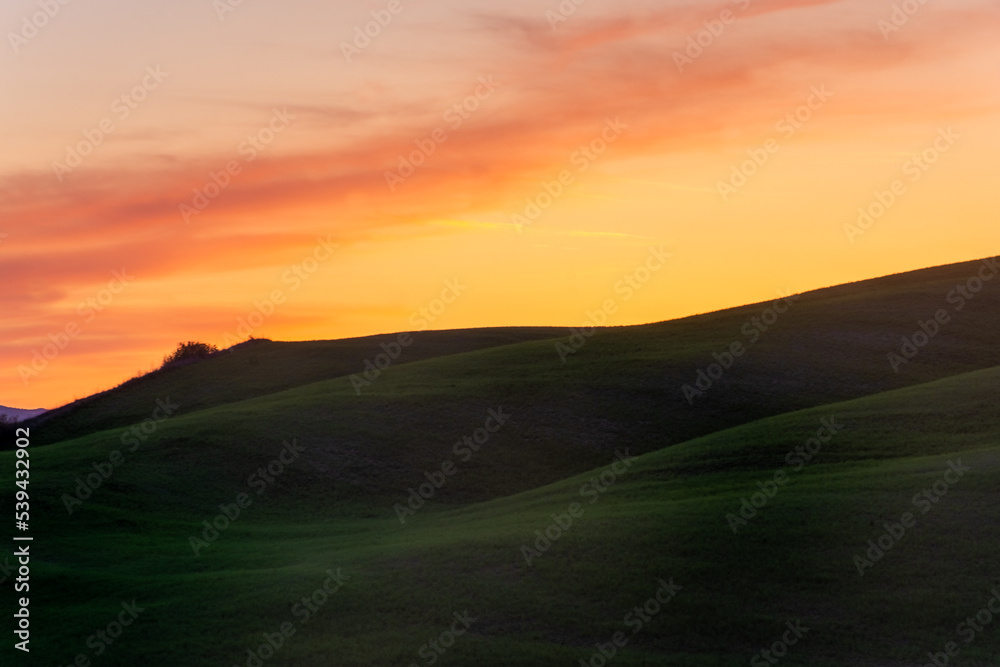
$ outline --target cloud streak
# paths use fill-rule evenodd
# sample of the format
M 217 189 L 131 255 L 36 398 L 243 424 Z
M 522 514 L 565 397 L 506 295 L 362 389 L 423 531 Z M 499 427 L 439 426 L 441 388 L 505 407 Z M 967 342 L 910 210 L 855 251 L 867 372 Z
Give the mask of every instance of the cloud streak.
M 640 11 L 623 8 L 610 15 L 580 12 L 552 29 L 542 9 L 504 14 L 477 11 L 453 18 L 455 27 L 471 26 L 485 41 L 460 76 L 449 68 L 449 85 L 390 103 L 380 91 L 378 105 L 326 95 L 321 88 L 297 91 L 289 108 L 300 117 L 286 144 L 262 154 L 244 168 L 209 206 L 186 224 L 178 208 L 236 155 L 224 151 L 136 154 L 83 166 L 58 185 L 52 173 L 25 166 L 0 176 L 0 216 L 10 237 L 0 245 L 0 270 L 8 287 L 0 296 L 9 323 L 0 328 L 8 342 L 0 345 L 0 360 L 6 367 L 54 322 L 52 312 L 107 279 L 110 270 L 125 267 L 148 281 L 204 279 L 238 271 L 270 270 L 295 260 L 323 233 L 347 247 L 363 246 L 389 230 L 404 228 L 417 237 L 463 233 L 461 228 L 433 224 L 433 220 L 460 219 L 474 211 L 512 212 L 545 181 L 567 167 L 573 151 L 597 137 L 607 118 L 620 118 L 629 127 L 609 154 L 608 163 L 587 174 L 596 177 L 611 163 L 693 151 L 720 151 L 742 134 L 773 123 L 775 114 L 794 107 L 808 86 L 827 81 L 841 82 L 826 127 L 832 137 L 885 122 L 934 120 L 943 105 L 962 107 L 963 99 L 940 100 L 938 90 L 908 75 L 937 60 L 988 48 L 1000 19 L 982 3 L 961 3 L 945 8 L 930 8 L 886 42 L 875 24 L 887 8 L 851 0 L 759 0 L 675 5 Z M 678 72 L 672 58 L 690 35 L 726 8 L 738 17 L 685 72 Z M 449 136 L 407 182 L 390 192 L 384 175 L 438 126 Z M 441 113 L 466 96 L 479 75 L 492 74 L 505 85 L 456 129 L 449 128 Z M 866 84 L 892 71 L 901 74 L 894 96 L 873 98 Z M 160 134 L 140 127 L 128 128 L 128 139 L 184 137 L 184 127 L 161 128 Z M 202 328 L 216 325 L 182 304 L 170 307 L 179 330 L 187 314 Z M 111 335 L 119 335 L 156 308 L 133 306 Z M 438 81 L 442 59 L 436 54 L 411 65 Z M 993 104 L 978 102 L 971 95 L 964 102 L 967 114 L 996 113 Z M 192 95 L 176 75 L 162 94 Z M 79 350 L 106 351 L 97 337 Z M 680 183 L 676 188 L 696 193 L 706 190 Z M 131 349 L 147 349 L 143 339 Z

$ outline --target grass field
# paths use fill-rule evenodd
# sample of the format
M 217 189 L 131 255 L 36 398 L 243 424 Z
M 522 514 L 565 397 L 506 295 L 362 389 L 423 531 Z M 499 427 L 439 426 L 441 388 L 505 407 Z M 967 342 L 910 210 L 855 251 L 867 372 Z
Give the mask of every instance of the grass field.
M 1000 587 L 1000 399 L 1000 285 L 986 287 L 958 309 L 952 290 L 975 273 L 979 263 L 966 263 L 802 294 L 761 331 L 770 302 L 653 325 L 599 330 L 573 344 L 566 329 L 508 329 L 414 333 L 414 343 L 359 391 L 352 378 L 396 336 L 309 343 L 254 343 L 192 365 L 151 375 L 29 423 L 31 438 L 33 664 L 177 665 L 580 665 L 709 665 L 923 666 L 954 641 L 953 666 L 1000 665 L 1000 618 L 975 617 Z M 941 309 L 950 316 L 897 373 L 887 358 Z M 715 362 L 723 373 L 690 401 L 684 390 Z M 717 360 L 738 341 L 746 348 L 728 364 Z M 0 487 L 8 507 L 16 489 L 9 474 Z M 13 470 L 13 452 L 0 452 L 6 470 Z

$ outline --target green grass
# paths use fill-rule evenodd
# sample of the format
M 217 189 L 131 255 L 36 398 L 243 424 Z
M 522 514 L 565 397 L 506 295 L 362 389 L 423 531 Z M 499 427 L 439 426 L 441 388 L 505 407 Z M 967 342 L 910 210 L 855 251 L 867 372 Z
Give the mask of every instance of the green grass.
M 122 386 L 75 402 L 44 414 L 33 423 L 46 425 L 37 444 L 59 441 L 86 432 L 139 422 L 151 415 L 158 399 L 183 397 L 183 409 L 188 412 L 264 395 L 321 380 L 363 373 L 366 362 L 383 352 L 382 344 L 392 345 L 398 342 L 399 334 L 391 334 L 330 341 L 314 341 L 293 343 L 258 340 L 230 348 L 202 363 L 161 370 L 126 383 Z M 450 354 L 560 335 L 560 330 L 552 327 L 502 327 L 470 330 L 417 332 L 411 334 L 412 343 L 401 349 L 395 363 L 400 364 Z
M 546 332 L 468 333 L 452 351 L 440 336 L 436 353 L 395 365 L 358 397 L 345 376 L 369 350 L 340 351 L 334 343 L 266 344 L 147 378 L 32 425 L 33 437 L 48 444 L 32 449 L 32 664 L 69 664 L 82 652 L 96 665 L 235 665 L 287 620 L 297 631 L 265 665 L 427 665 L 420 648 L 449 627 L 453 613 L 468 611 L 476 620 L 435 665 L 577 665 L 622 630 L 630 640 L 610 665 L 743 665 L 780 638 L 788 621 L 800 620 L 810 630 L 781 665 L 921 665 L 950 640 L 961 644 L 958 666 L 1000 665 L 1000 618 L 967 646 L 956 637 L 957 624 L 983 607 L 1000 578 L 997 565 L 1000 477 L 1000 370 L 994 297 L 986 292 L 900 375 L 883 361 L 896 336 L 938 303 L 969 266 L 957 265 L 809 294 L 700 401 L 689 406 L 679 387 L 732 338 L 755 306 L 670 323 L 602 331 L 562 365 Z M 459 468 L 427 504 L 401 525 L 392 507 L 447 459 Z M 150 415 L 156 398 L 167 396 L 185 406 L 131 453 L 120 442 L 124 428 Z M 918 523 L 861 577 L 853 558 L 908 510 Z M 253 503 L 196 558 L 188 540 L 242 492 L 250 492 Z M 482 426 L 488 410 L 502 405 L 511 418 L 467 463 L 452 452 L 454 441 Z M 61 498 L 117 448 L 126 461 L 69 515 Z M 86 641 L 133 599 L 146 610 L 102 656 L 96 657 Z M 782 468 L 789 480 L 735 536 L 726 518 Z M 292 438 L 307 449 L 258 495 L 247 480 Z M 521 551 L 575 502 L 583 514 L 529 566 Z M 790 470 L 785 459 L 831 417 L 844 427 L 799 471 Z M 958 458 L 970 469 L 926 515 L 914 506 L 913 495 L 932 486 Z M 663 578 L 683 589 L 634 635 L 625 615 L 654 596 Z M 350 578 L 304 625 L 294 605 L 322 585 L 332 567 Z M 591 505 L 590 485 L 625 448 L 638 457 Z M 242 368 L 252 350 L 267 371 L 258 378 Z M 5 475 L 0 493 L 12 508 L 14 485 Z M 6 470 L 13 469 L 13 453 L 0 452 Z M 2 664 L 16 664 L 7 645 Z M 46 430 L 75 436 L 42 438 Z
M 290 606 L 322 583 L 326 568 L 341 568 L 351 578 L 269 664 L 409 665 L 428 638 L 445 630 L 450 613 L 467 610 L 480 620 L 445 656 L 443 664 L 542 664 L 577 661 L 620 630 L 625 613 L 655 593 L 658 578 L 674 579 L 684 590 L 640 632 L 614 662 L 621 665 L 743 664 L 780 634 L 785 621 L 800 619 L 811 631 L 785 665 L 914 664 L 922 654 L 953 639 L 956 623 L 981 607 L 998 578 L 991 527 L 999 521 L 1000 462 L 995 394 L 999 368 L 873 397 L 784 415 L 644 455 L 592 505 L 579 494 L 590 473 L 520 494 L 450 510 L 424 510 L 403 526 L 393 517 L 349 518 L 343 508 L 324 508 L 305 495 L 265 493 L 197 559 L 186 540 L 213 511 L 207 503 L 231 501 L 242 485 L 219 481 L 200 512 L 190 509 L 191 500 L 115 508 L 96 497 L 71 518 L 52 500 L 42 505 L 35 564 L 37 632 L 53 637 L 39 652 L 54 661 L 71 658 L 121 600 L 135 599 L 148 610 L 113 649 L 114 664 L 165 663 L 186 644 L 198 652 L 184 658 L 191 665 L 233 664 L 242 649 L 292 616 Z M 972 470 L 862 579 L 852 560 L 879 531 L 878 523 L 912 510 L 912 495 L 938 480 L 950 461 L 960 457 Z M 724 518 L 763 481 L 832 414 L 848 425 L 734 537 Z M 519 549 L 573 502 L 584 503 L 584 513 L 549 550 L 527 567 Z M 1000 633 L 985 633 L 963 652 L 963 665 L 984 665 L 1000 648 Z M 60 470 L 60 445 L 36 451 L 34 460 L 39 470 Z M 131 482 L 151 488 L 164 483 L 156 466 L 136 467 Z M 32 487 L 52 499 L 61 478 L 44 473 Z M 993 405 L 979 415 L 976 429 L 969 428 L 968 415 Z M 872 437 L 885 445 L 873 452 Z
M 602 329 L 562 364 L 554 344 L 568 339 L 569 329 L 521 328 L 417 333 L 413 345 L 356 400 L 330 405 L 331 416 L 356 422 L 358 411 L 388 413 L 388 418 L 416 419 L 415 428 L 438 427 L 451 434 L 487 404 L 510 406 L 531 429 L 526 445 L 564 435 L 595 449 L 626 445 L 647 451 L 776 414 L 909 386 L 1000 364 L 996 333 L 1000 320 L 1000 282 L 989 283 L 912 361 L 895 374 L 886 357 L 939 308 L 954 309 L 946 300 L 953 287 L 975 274 L 980 262 L 969 262 L 804 293 L 704 396 L 689 404 L 682 389 L 734 342 L 750 343 L 741 329 L 771 304 L 756 304 L 658 324 Z M 304 343 L 262 343 L 242 347 L 199 364 L 166 371 L 38 419 L 40 445 L 103 430 L 128 427 L 152 415 L 157 399 L 168 397 L 181 405 L 181 414 L 248 401 L 241 409 L 260 423 L 258 412 L 286 391 L 325 392 L 335 399 L 358 398 L 349 378 L 380 351 L 379 344 L 396 336 Z M 299 395 L 288 395 L 282 408 L 296 411 Z M 290 432 L 298 420 L 293 419 L 281 428 Z

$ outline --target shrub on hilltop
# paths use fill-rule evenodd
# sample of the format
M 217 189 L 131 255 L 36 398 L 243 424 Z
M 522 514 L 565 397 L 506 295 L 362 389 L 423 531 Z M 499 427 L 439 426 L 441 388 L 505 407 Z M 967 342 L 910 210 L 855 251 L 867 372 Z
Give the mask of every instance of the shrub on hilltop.
M 192 341 L 179 343 L 175 351 L 165 356 L 161 368 L 182 365 L 198 361 L 218 352 L 220 350 L 215 345 Z

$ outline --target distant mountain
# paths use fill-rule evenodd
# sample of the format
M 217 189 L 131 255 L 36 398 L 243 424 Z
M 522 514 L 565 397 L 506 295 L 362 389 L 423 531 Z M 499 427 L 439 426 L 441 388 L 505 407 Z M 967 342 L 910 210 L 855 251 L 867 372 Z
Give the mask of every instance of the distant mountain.
M 13 416 L 19 421 L 23 421 L 39 415 L 46 412 L 46 409 L 22 409 L 0 406 L 0 416 Z

